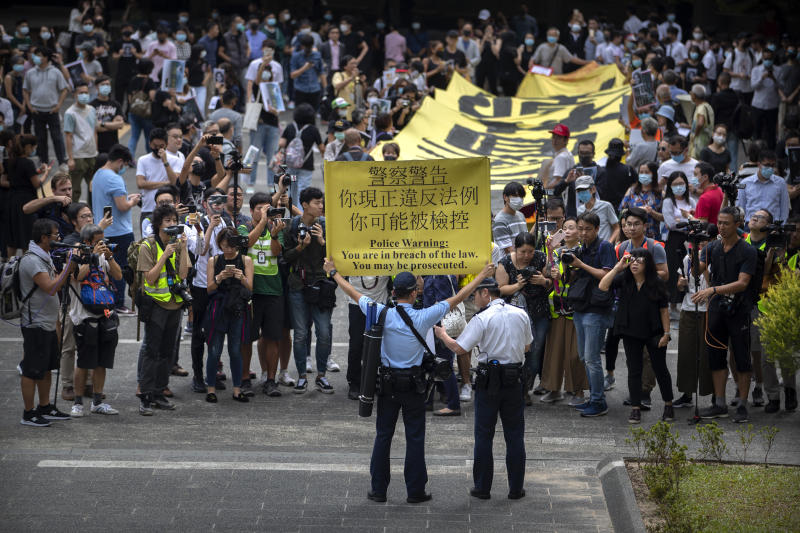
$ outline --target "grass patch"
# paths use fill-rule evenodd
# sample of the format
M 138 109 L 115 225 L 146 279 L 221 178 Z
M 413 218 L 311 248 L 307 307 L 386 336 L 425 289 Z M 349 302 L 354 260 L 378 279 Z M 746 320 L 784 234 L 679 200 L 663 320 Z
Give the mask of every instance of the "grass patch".
M 800 498 L 800 467 L 773 466 L 690 463 L 681 478 L 679 495 L 668 503 L 653 500 L 640 476 L 633 472 L 634 487 L 648 530 L 670 532 L 789 532 L 800 531 L 800 514 L 797 509 Z M 635 467 L 628 470 L 640 470 Z

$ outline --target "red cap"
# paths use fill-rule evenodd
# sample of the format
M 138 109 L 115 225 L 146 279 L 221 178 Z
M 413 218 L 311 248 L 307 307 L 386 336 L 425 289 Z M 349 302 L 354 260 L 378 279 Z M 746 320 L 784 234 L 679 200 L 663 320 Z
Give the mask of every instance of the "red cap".
M 570 134 L 570 130 L 566 125 L 559 123 L 552 129 L 549 133 L 569 138 Z

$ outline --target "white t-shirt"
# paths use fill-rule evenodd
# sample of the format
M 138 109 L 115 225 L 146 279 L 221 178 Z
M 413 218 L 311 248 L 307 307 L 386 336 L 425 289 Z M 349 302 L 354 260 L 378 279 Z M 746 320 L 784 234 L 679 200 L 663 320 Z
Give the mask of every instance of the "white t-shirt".
M 169 181 L 166 169 L 162 161 L 151 152 L 140 157 L 137 162 L 136 176 L 144 176 L 147 182 L 165 182 Z M 141 190 L 142 196 L 142 211 L 147 212 L 152 212 L 155 208 L 155 201 L 156 189 Z M 167 152 L 167 160 L 174 172 L 180 172 L 183 163 L 176 157 Z
M 557 175 L 563 179 L 567 177 L 568 171 L 575 165 L 574 156 L 565 148 L 563 148 L 555 154 L 553 162 L 551 166 L 551 179 Z
M 616 63 L 615 58 L 621 59 L 623 55 L 623 50 L 622 46 L 609 42 L 603 47 L 602 54 L 603 59 L 606 64 L 612 64 Z
M 673 171 L 682 171 L 687 178 L 693 176 L 695 167 L 698 163 L 697 159 L 691 158 L 686 159 L 681 163 L 677 163 L 670 158 L 662 163 L 658 170 L 658 178 L 660 183 L 662 180 L 666 180 Z
M 738 92 L 748 93 L 752 91 L 750 76 L 754 63 L 748 51 L 742 52 L 735 48 L 732 55 L 726 58 L 722 68 L 730 70 L 733 73 L 747 75 L 742 78 L 732 76 L 730 88 Z
M 695 285 L 694 278 L 691 274 L 690 261 L 691 263 L 691 254 L 687 254 L 682 261 L 683 271 L 678 273 L 687 278 L 688 282 L 688 288 L 681 305 L 681 311 L 695 311 L 695 303 L 690 299 L 695 293 Z M 707 288 L 708 284 L 704 275 L 701 275 L 699 279 L 699 290 L 703 290 Z M 698 312 L 706 313 L 706 303 L 698 304 Z M 710 273 L 711 265 L 708 265 L 708 271 L 710 277 Z
M 257 99 L 258 95 L 257 84 L 265 80 L 256 80 L 257 73 L 263 61 L 261 57 L 250 62 L 245 75 L 245 79 L 254 83 L 257 85 L 253 89 L 254 98 Z M 272 74 L 272 78 L 266 81 L 279 83 L 283 83 L 284 79 L 283 72 L 281 64 L 272 59 L 269 64 Z

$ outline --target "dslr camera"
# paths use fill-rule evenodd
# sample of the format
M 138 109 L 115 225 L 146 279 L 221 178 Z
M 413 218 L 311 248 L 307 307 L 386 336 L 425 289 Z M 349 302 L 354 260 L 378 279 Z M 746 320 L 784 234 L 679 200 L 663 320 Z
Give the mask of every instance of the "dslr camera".
M 769 225 L 765 229 L 768 233 L 766 240 L 765 250 L 769 250 L 771 248 L 779 248 L 785 250 L 788 248 L 790 233 L 796 232 L 796 225 L 792 224 L 783 224 L 783 221 L 779 220 Z
M 534 275 L 539 274 L 539 271 L 537 270 L 532 266 L 528 266 L 524 268 L 519 270 L 520 275 L 524 278 L 522 279 L 528 280 Z
M 241 154 L 235 149 L 227 154 L 228 160 L 228 164 L 226 165 L 226 169 L 236 173 L 240 172 L 244 167 Z
M 287 165 L 283 164 L 279 166 L 280 172 L 275 174 L 274 179 L 275 183 L 279 183 L 288 190 L 291 185 L 291 183 L 296 181 L 297 179 L 296 175 L 291 174 Z
M 176 225 L 174 226 L 170 226 L 164 229 L 165 233 L 170 236 L 170 242 L 176 242 L 178 236 L 184 234 L 184 226 L 180 225 Z
M 569 265 L 573 262 L 576 257 L 579 258 L 581 257 L 581 246 L 575 246 L 575 247 L 563 249 L 560 254 L 561 261 L 565 264 Z
M 93 253 L 93 247 L 82 243 L 72 245 L 58 242 L 52 244 L 54 250 L 51 254 L 53 257 L 65 261 L 68 254 L 68 249 L 72 249 L 76 251 L 72 256 L 72 261 L 81 265 L 89 265 L 97 267 L 99 266 L 99 256 Z
M 173 283 L 169 285 L 169 289 L 172 294 L 179 297 L 183 300 L 183 307 L 187 308 L 191 307 L 193 300 L 186 280 L 182 280 L 178 283 Z
M 301 222 L 300 222 L 298 226 L 298 241 L 300 241 L 304 240 L 306 236 L 309 232 L 309 230 L 308 226 Z

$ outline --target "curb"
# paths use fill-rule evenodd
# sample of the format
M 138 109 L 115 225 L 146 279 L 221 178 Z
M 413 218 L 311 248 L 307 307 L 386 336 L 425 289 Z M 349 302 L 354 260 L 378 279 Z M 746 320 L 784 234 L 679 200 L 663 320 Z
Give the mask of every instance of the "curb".
M 607 457 L 598 463 L 596 468 L 601 484 L 614 531 L 622 533 L 638 533 L 646 531 L 634 494 L 632 485 L 623 460 L 617 457 Z

